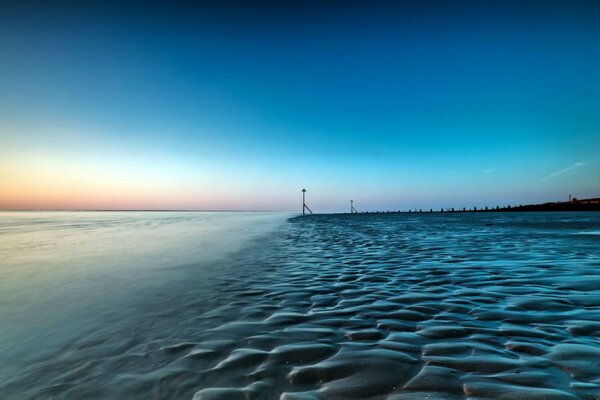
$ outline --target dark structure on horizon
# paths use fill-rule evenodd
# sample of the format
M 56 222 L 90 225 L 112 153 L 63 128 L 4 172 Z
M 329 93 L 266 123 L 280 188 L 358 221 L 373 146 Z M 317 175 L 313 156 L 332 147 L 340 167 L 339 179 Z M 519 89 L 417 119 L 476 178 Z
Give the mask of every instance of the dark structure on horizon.
M 472 209 L 464 208 L 460 209 L 450 208 L 442 208 L 437 211 L 431 209 L 426 213 L 475 213 L 498 212 L 546 212 L 581 211 L 600 211 L 600 198 L 578 199 L 569 195 L 569 201 L 559 202 L 550 202 L 539 204 L 533 204 L 513 206 L 510 205 L 490 207 L 486 206 L 478 208 L 474 206 Z M 417 210 L 397 211 L 372 211 L 358 212 L 353 208 L 351 200 L 351 214 L 373 214 L 424 213 L 421 209 Z
M 600 198 L 596 198 L 577 200 L 579 199 L 569 196 L 569 201 L 565 202 L 551 202 L 539 204 L 534 204 L 514 206 L 513 207 L 509 206 L 502 208 L 496 207 L 496 209 L 487 210 L 487 207 L 485 211 L 499 211 L 508 212 L 531 211 L 600 211 Z
M 550 202 L 538 204 L 532 204 L 513 206 L 509 205 L 492 207 L 486 206 L 478 208 L 474 207 L 471 209 L 463 207 L 462 209 L 448 208 L 442 208 L 436 211 L 430 208 L 429 211 L 420 209 L 401 211 L 403 210 L 391 211 L 357 211 L 353 205 L 353 200 L 350 200 L 350 214 L 388 214 L 411 213 L 478 213 L 501 212 L 556 212 L 579 211 L 600 211 L 600 197 L 585 199 L 578 199 L 569 194 L 569 201 L 557 202 Z M 312 210 L 306 205 L 305 197 L 306 189 L 302 189 L 303 199 L 302 214 L 305 215 L 307 210 L 311 214 L 313 214 Z

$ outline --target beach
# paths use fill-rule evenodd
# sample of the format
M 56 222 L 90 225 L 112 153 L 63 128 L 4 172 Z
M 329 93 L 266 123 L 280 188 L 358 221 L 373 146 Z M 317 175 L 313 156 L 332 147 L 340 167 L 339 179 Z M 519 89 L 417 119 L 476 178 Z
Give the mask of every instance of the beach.
M 281 213 L 43 213 L 1 212 L 0 217 L 0 255 L 2 259 L 0 297 L 0 397 L 8 399 L 326 399 L 498 399 L 600 399 L 600 213 L 471 213 L 315 215 L 304 217 Z

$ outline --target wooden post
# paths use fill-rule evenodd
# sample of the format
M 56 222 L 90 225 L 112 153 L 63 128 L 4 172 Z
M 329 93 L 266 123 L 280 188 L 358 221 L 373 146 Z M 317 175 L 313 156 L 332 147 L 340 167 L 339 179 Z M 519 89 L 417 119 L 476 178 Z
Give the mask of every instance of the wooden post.
M 303 188 L 302 191 L 303 197 L 303 201 L 302 214 L 305 215 L 305 211 L 308 210 L 312 215 L 312 210 L 306 205 L 305 198 L 306 189 Z
M 302 205 L 302 212 L 304 216 L 305 214 L 305 207 L 306 209 L 305 201 L 305 197 L 306 189 L 303 188 L 302 191 L 303 200 Z

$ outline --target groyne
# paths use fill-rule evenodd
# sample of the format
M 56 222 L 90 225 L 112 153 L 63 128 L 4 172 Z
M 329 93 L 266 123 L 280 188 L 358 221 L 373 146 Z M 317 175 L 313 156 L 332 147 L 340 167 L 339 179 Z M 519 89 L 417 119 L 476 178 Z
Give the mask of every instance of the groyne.
M 594 198 L 579 200 L 575 199 L 567 202 L 551 202 L 539 204 L 516 205 L 475 207 L 469 208 L 466 207 L 462 208 L 418 209 L 399 210 L 377 211 L 361 211 L 351 213 L 353 214 L 373 214 L 408 213 L 444 213 L 487 212 L 541 212 L 539 211 L 550 212 L 577 211 L 600 211 L 600 198 Z

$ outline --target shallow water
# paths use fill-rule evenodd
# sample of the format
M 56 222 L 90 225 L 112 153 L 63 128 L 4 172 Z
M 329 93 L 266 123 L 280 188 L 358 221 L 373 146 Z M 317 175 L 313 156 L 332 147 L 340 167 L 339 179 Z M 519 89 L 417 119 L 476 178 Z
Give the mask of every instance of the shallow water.
M 13 213 L 0 213 L 0 282 L 0 397 L 14 399 L 238 399 L 600 399 L 600 235 L 600 213 L 521 213 L 361 215 L 315 216 L 291 219 L 279 214 L 104 214 L 32 215 L 16 223 Z

